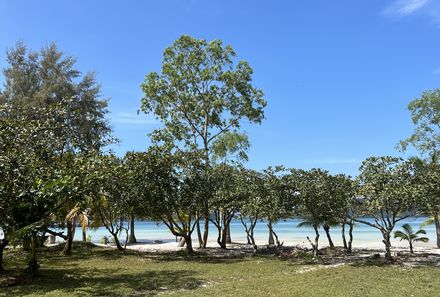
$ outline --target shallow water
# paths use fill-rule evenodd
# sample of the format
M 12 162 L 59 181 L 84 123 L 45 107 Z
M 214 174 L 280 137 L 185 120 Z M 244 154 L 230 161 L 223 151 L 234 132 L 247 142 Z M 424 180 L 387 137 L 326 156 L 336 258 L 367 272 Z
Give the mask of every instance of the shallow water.
M 310 227 L 297 228 L 297 225 L 302 221 L 299 219 L 288 219 L 280 221 L 274 225 L 274 229 L 278 236 L 280 241 L 291 244 L 308 244 L 307 235 L 313 240 L 314 236 L 314 230 Z M 135 221 L 135 233 L 138 241 L 152 241 L 159 240 L 165 242 L 175 241 L 175 238 L 164 224 L 152 221 Z M 356 247 L 362 246 L 367 247 L 372 244 L 380 246 L 382 239 L 380 231 L 364 224 L 356 223 L 353 234 L 354 239 L 353 244 Z M 245 230 L 240 220 L 233 220 L 231 223 L 231 237 L 233 242 L 246 242 L 246 235 Z M 267 241 L 268 237 L 268 231 L 267 222 L 263 220 L 258 222 L 254 231 L 255 241 L 262 242 Z M 92 242 L 99 242 L 103 236 L 109 237 L 110 233 L 103 226 L 96 229 L 88 229 L 87 234 L 91 236 Z M 414 230 L 418 230 L 420 224 L 426 220 L 425 216 L 424 217 L 410 218 L 398 223 L 394 231 L 399 230 L 403 224 L 407 223 L 411 224 Z M 331 228 L 331 235 L 333 240 L 336 245 L 342 245 L 341 232 L 341 228 L 337 226 Z M 431 241 L 427 244 L 417 244 L 431 246 L 435 245 L 435 228 L 433 224 L 424 228 L 427 232 L 427 236 Z M 216 241 L 217 231 L 214 225 L 210 224 L 209 240 Z M 327 245 L 327 239 L 324 230 L 320 229 L 320 244 Z M 81 228 L 77 227 L 75 233 L 75 240 L 81 240 Z M 397 241 L 392 242 L 396 245 L 407 246 L 406 242 L 400 243 L 398 239 Z M 196 239 L 196 233 L 194 230 L 192 238 Z M 125 233 L 120 238 L 125 240 Z M 372 222 L 374 219 L 365 219 Z

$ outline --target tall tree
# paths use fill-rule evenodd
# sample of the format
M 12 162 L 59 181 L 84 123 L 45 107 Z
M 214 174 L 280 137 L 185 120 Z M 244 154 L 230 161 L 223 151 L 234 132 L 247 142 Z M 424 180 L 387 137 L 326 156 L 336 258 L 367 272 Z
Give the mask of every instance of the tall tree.
M 64 124 L 53 131 L 65 140 L 60 144 L 63 151 L 78 151 L 99 150 L 104 146 L 114 140 L 111 135 L 111 129 L 105 117 L 107 113 L 107 100 L 101 98 L 100 87 L 97 83 L 93 71 L 82 75 L 80 71 L 75 68 L 75 59 L 70 56 L 66 56 L 59 50 L 55 44 L 51 44 L 38 51 L 29 50 L 24 44 L 19 42 L 16 47 L 8 51 L 6 61 L 8 65 L 3 71 L 4 81 L 4 87 L 0 94 L 0 103 L 9 102 L 9 108 L 5 116 L 12 117 L 17 116 L 24 109 L 30 109 L 34 107 L 45 108 L 62 105 L 66 113 L 57 113 L 57 122 Z M 28 117 L 33 119 L 37 116 L 44 116 L 27 112 Z
M 202 150 L 206 171 L 210 167 L 212 147 L 219 138 L 226 133 L 238 133 L 243 120 L 253 123 L 261 123 L 264 117 L 263 110 L 267 102 L 263 99 L 263 92 L 252 85 L 252 77 L 253 71 L 247 62 L 242 61 L 236 62 L 236 54 L 230 45 L 224 46 L 220 40 L 216 40 L 209 42 L 183 35 L 164 51 L 161 73 L 152 72 L 147 75 L 142 86 L 145 95 L 142 100 L 141 109 L 147 113 L 153 112 L 163 123 L 164 127 L 151 133 L 154 141 L 163 141 L 178 148 L 194 151 Z M 205 221 L 202 247 L 206 247 L 209 224 L 209 194 L 204 200 L 203 216 Z

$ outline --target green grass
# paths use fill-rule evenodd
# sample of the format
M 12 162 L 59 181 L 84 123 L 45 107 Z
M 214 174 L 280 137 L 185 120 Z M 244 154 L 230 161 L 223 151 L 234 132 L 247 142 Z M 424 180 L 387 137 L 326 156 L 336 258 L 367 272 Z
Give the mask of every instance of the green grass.
M 60 248 L 46 249 L 39 254 L 41 267 L 39 274 L 30 284 L 0 289 L 0 296 L 151 296 L 159 294 L 181 296 L 352 296 L 430 296 L 440 296 L 440 268 L 431 267 L 415 268 L 405 268 L 393 266 L 383 266 L 365 265 L 329 267 L 313 264 L 301 264 L 297 261 L 283 260 L 271 256 L 261 257 L 218 258 L 197 254 L 191 256 L 181 253 L 166 255 L 127 253 L 123 254 L 116 251 L 75 243 L 74 255 L 70 257 L 62 257 Z M 5 258 L 6 268 L 16 273 L 25 266 L 24 254 L 19 251 L 8 251 Z

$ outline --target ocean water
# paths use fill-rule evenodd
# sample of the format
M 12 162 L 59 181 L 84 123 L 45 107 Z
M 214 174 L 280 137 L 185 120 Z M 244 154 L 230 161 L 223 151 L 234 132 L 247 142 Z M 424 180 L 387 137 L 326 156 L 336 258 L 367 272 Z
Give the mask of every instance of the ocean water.
M 295 244 L 308 244 L 307 236 L 314 240 L 315 233 L 311 227 L 298 228 L 297 225 L 302 221 L 299 219 L 288 219 L 277 222 L 274 226 L 274 230 L 277 234 L 280 241 L 290 245 Z M 175 237 L 164 224 L 152 221 L 135 221 L 135 233 L 136 237 L 139 242 L 149 242 L 159 240 L 165 242 L 176 241 Z M 356 223 L 353 234 L 353 246 L 357 247 L 382 246 L 382 237 L 380 231 L 364 224 Z M 231 223 L 231 237 L 233 242 L 246 242 L 246 232 L 240 220 L 233 220 Z M 263 220 L 258 222 L 254 231 L 254 235 L 257 242 L 262 243 L 267 242 L 268 238 L 268 231 L 267 222 Z M 99 242 L 103 236 L 112 237 L 105 227 L 100 227 L 95 229 L 87 229 L 87 235 L 91 236 L 92 242 Z M 420 224 L 426 220 L 425 216 L 424 217 L 409 218 L 398 223 L 394 231 L 399 230 L 403 224 L 407 223 L 411 224 L 414 230 L 418 230 Z M 430 240 L 427 244 L 419 243 L 415 246 L 434 246 L 436 241 L 435 236 L 435 229 L 434 225 L 424 227 Z M 336 245 L 342 245 L 341 232 L 341 228 L 337 226 L 331 228 L 331 235 L 333 240 Z M 214 225 L 210 224 L 209 240 L 216 241 L 217 235 L 217 230 Z M 326 246 L 328 243 L 324 230 L 320 228 L 320 245 Z M 81 228 L 77 227 L 75 233 L 75 240 L 81 240 L 82 237 Z M 393 239 L 392 241 L 394 246 L 407 246 L 407 242 L 402 242 Z M 125 233 L 119 237 L 122 241 L 125 240 Z M 196 231 L 194 231 L 192 237 L 196 239 Z M 348 229 L 347 227 L 346 234 L 348 241 Z M 374 219 L 365 219 L 372 222 Z M 202 229 L 203 231 L 203 224 L 201 224 Z

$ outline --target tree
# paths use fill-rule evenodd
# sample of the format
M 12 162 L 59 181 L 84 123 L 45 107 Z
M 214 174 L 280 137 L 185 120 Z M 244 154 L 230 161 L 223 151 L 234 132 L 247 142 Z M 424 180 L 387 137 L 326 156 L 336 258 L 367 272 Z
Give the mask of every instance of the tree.
M 401 241 L 404 240 L 408 241 L 411 253 L 414 253 L 413 248 L 413 243 L 416 242 L 425 242 L 425 243 L 429 241 L 429 238 L 425 237 L 419 237 L 420 234 L 426 234 L 426 230 L 420 229 L 416 232 L 415 233 L 413 229 L 410 224 L 405 223 L 407 224 L 402 225 L 403 231 L 396 231 L 394 234 L 394 238 L 400 238 Z
M 111 130 L 105 118 L 107 111 L 107 101 L 100 98 L 100 89 L 92 72 L 82 76 L 80 72 L 74 68 L 75 60 L 71 57 L 65 57 L 53 43 L 37 52 L 30 51 L 21 42 L 15 48 L 7 52 L 7 67 L 3 70 L 5 85 L 0 92 L 2 144 L 5 144 L 1 152 L 5 167 L 2 168 L 2 195 L 6 201 L 1 211 L 3 216 L 0 223 L 7 236 L 0 246 L 7 242 L 12 233 L 21 234 L 18 230 L 28 230 L 34 237 L 39 232 L 51 232 L 48 228 L 47 216 L 64 217 L 77 202 L 73 198 L 85 198 L 74 191 L 77 179 L 65 169 L 71 166 L 63 167 L 67 160 L 76 160 L 70 155 L 92 151 L 97 152 L 104 146 L 114 140 L 111 136 Z M 29 229 L 38 224 L 38 232 Z M 35 198 L 37 194 L 45 199 L 39 201 Z M 22 216 L 12 219 L 19 212 Z M 29 211 L 34 213 L 31 218 Z M 65 236 L 68 242 L 70 236 Z M 31 243 L 36 241 L 31 237 Z
M 390 237 L 396 223 L 414 214 L 416 209 L 416 203 L 417 192 L 414 186 L 413 166 L 411 162 L 394 157 L 384 156 L 386 157 L 371 157 L 366 159 L 362 164 L 358 178 L 360 187 L 358 191 L 361 215 L 373 217 L 373 222 L 360 218 L 356 218 L 355 221 L 373 227 L 381 232 L 386 251 L 385 256 L 387 260 L 392 261 Z
M 64 207 L 70 198 L 66 186 L 70 181 L 71 177 L 65 176 L 58 166 L 59 153 L 56 149 L 63 140 L 54 132 L 62 125 L 54 119 L 57 113 L 64 113 L 63 109 L 54 108 L 49 110 L 36 107 L 30 110 L 37 118 L 44 118 L 45 120 L 31 120 L 26 112 L 20 112 L 14 119 L 6 116 L 10 109 L 10 102 L 0 105 L 0 227 L 4 234 L 0 247 L 0 265 L 4 248 L 12 239 L 17 240 L 29 237 L 31 242 L 36 243 L 35 237 L 42 227 L 47 224 L 52 215 Z M 38 267 L 36 263 L 36 258 L 32 256 L 33 260 L 29 262 L 31 272 L 35 272 Z
M 419 212 L 430 217 L 429 222 L 435 225 L 436 233 L 436 244 L 439 249 L 440 247 L 440 190 L 439 186 L 440 174 L 440 164 L 438 161 L 438 154 L 434 154 L 425 159 L 419 158 L 410 158 L 415 167 L 415 176 L 420 193 L 417 205 Z
M 243 190 L 244 182 L 239 169 L 226 164 L 221 164 L 212 168 L 210 172 L 210 179 L 213 185 L 214 191 L 211 202 L 211 206 L 213 211 L 213 216 L 210 221 L 215 225 L 218 231 L 218 235 L 217 242 L 222 249 L 226 249 L 227 233 L 231 222 L 235 215 L 239 210 L 242 203 L 245 192 Z
M 91 166 L 89 176 L 90 180 L 88 183 L 91 191 L 89 204 L 93 211 L 92 215 L 99 220 L 102 225 L 109 231 L 119 251 L 124 251 L 125 247 L 120 242 L 119 237 L 124 230 L 126 234 L 125 244 L 128 240 L 128 228 L 124 225 L 127 218 L 126 204 L 124 194 L 127 177 L 126 172 L 122 164 L 122 160 L 114 155 L 110 154 L 96 157 L 89 166 Z
M 404 152 L 410 144 L 413 146 L 425 157 L 425 164 L 421 163 L 422 159 L 417 160 L 418 169 L 423 171 L 425 176 L 421 178 L 420 185 L 425 187 L 425 195 L 424 200 L 419 204 L 423 212 L 428 215 L 433 217 L 436 228 L 437 243 L 437 247 L 440 248 L 440 239 L 439 202 L 439 196 L 437 195 L 438 181 L 438 167 L 440 166 L 438 156 L 440 149 L 440 89 L 436 89 L 423 92 L 421 96 L 411 101 L 408 105 L 408 109 L 411 113 L 412 121 L 414 125 L 414 132 L 406 139 L 401 141 L 398 146 Z
M 147 152 L 148 158 L 145 159 L 146 163 L 144 168 L 148 190 L 151 198 L 151 217 L 156 220 L 163 222 L 168 228 L 172 234 L 183 239 L 181 244 L 185 244 L 188 252 L 193 252 L 191 236 L 198 221 L 197 213 L 202 209 L 203 203 L 202 203 L 207 191 L 211 191 L 206 173 L 203 169 L 203 165 L 198 161 L 201 159 L 191 153 L 173 153 L 166 147 L 151 146 Z
M 152 72 L 147 75 L 142 86 L 145 95 L 142 100 L 141 109 L 146 113 L 154 113 L 163 123 L 164 127 L 152 133 L 152 140 L 159 142 L 164 142 L 177 148 L 194 152 L 202 150 L 205 170 L 209 170 L 212 157 L 212 148 L 220 137 L 226 133 L 238 133 L 242 121 L 246 120 L 251 123 L 261 123 L 264 117 L 263 110 L 267 102 L 263 99 L 263 92 L 252 86 L 252 68 L 244 61 L 235 62 L 235 53 L 231 46 L 224 46 L 220 40 L 216 40 L 209 42 L 183 35 L 164 51 L 161 73 Z M 209 229 L 209 194 L 204 200 L 203 215 L 205 221 L 202 247 L 206 247 Z
M 336 177 L 332 177 L 328 172 L 320 169 L 312 169 L 308 171 L 303 170 L 291 169 L 291 173 L 289 177 L 291 188 L 293 192 L 293 196 L 297 201 L 296 213 L 301 217 L 305 218 L 304 223 L 299 225 L 300 228 L 303 225 L 311 225 L 315 233 L 315 238 L 313 242 L 307 237 L 312 246 L 314 257 L 318 258 L 319 242 L 320 235 L 319 230 L 322 225 L 329 241 L 329 245 L 332 249 L 334 245 L 329 232 L 330 226 L 338 223 L 339 208 L 341 207 L 339 200 L 343 195 L 339 190 L 340 184 L 336 181 Z
M 127 176 L 124 186 L 125 206 L 130 223 L 129 229 L 130 233 L 128 243 L 136 243 L 135 230 L 135 223 L 134 225 L 135 218 L 145 218 L 150 216 L 151 212 L 151 197 L 148 186 L 148 177 L 145 170 L 148 166 L 149 162 L 149 157 L 148 153 L 142 152 L 128 152 L 125 156 L 123 162 L 123 166 Z
M 342 239 L 344 247 L 349 254 L 352 250 L 354 219 L 357 216 L 357 212 L 355 198 L 356 184 L 351 179 L 351 177 L 343 174 L 339 174 L 330 176 L 329 206 L 330 214 L 333 220 L 341 225 L 341 229 Z M 346 224 L 349 228 L 348 232 L 349 240 L 346 239 Z
M 75 59 L 70 56 L 65 56 L 53 43 L 37 52 L 29 50 L 24 44 L 19 42 L 15 47 L 7 52 L 7 59 L 8 67 L 3 69 L 4 81 L 4 87 L 0 94 L 0 103 L 9 102 L 9 107 L 4 116 L 11 118 L 16 116 L 21 117 L 24 109 L 31 110 L 36 107 L 47 109 L 60 104 L 65 112 L 56 114 L 55 120 L 62 126 L 52 132 L 65 140 L 59 144 L 62 151 L 79 151 L 99 150 L 104 146 L 114 141 L 111 135 L 111 129 L 105 117 L 107 113 L 107 100 L 100 98 L 100 87 L 97 83 L 93 71 L 82 76 L 80 71 L 75 68 Z M 25 112 L 29 119 L 39 120 L 37 117 L 47 116 L 48 114 Z
M 277 247 L 283 245 L 279 240 L 278 236 L 274 230 L 274 226 L 280 219 L 288 217 L 292 208 L 291 200 L 287 199 L 289 193 L 288 188 L 284 180 L 285 169 L 281 166 L 277 166 L 275 167 L 269 167 L 263 171 L 263 177 L 264 187 L 262 190 L 261 197 L 263 201 L 262 213 L 262 217 L 268 221 L 267 226 L 269 230 L 269 237 L 268 242 L 270 246 L 276 243 Z
M 264 178 L 262 173 L 254 170 L 242 168 L 240 175 L 242 176 L 244 182 L 243 187 L 244 194 L 242 203 L 239 212 L 240 220 L 244 227 L 247 235 L 248 244 L 251 244 L 256 251 L 257 247 L 254 236 L 254 230 L 258 221 L 263 218 L 263 213 L 266 201 L 263 197 L 265 191 Z

